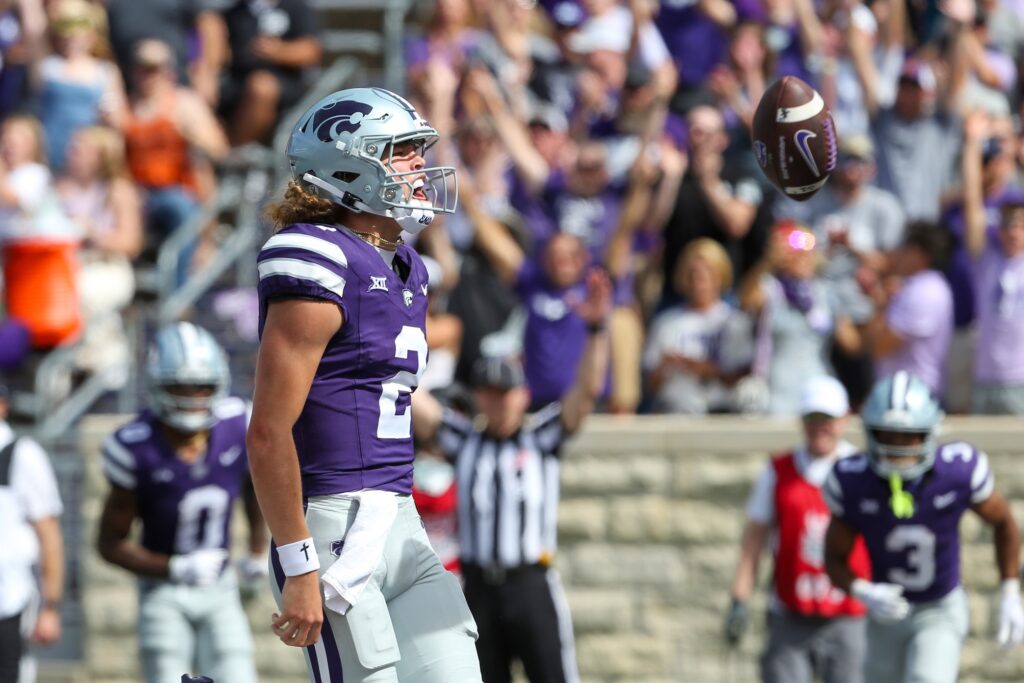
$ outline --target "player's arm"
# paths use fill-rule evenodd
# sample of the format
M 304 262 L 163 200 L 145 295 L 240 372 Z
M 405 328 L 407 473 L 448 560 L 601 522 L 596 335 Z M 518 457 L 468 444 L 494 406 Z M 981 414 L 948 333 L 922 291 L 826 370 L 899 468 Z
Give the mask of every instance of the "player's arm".
M 248 546 L 250 557 L 262 557 L 266 555 L 268 542 L 266 525 L 251 479 L 247 477 L 242 490 L 242 501 L 249 532 L 249 542 Z
M 40 566 L 42 602 L 32 639 L 39 644 L 50 644 L 57 641 L 60 636 L 59 604 L 63 594 L 65 564 L 63 536 L 59 518 L 55 516 L 48 516 L 33 521 L 32 525 L 38 539 L 40 548 Z
M 583 304 L 577 308 L 577 312 L 588 326 L 588 336 L 577 370 L 576 379 L 573 385 L 562 399 L 562 425 L 567 434 L 571 434 L 578 430 L 586 416 L 590 414 L 603 389 L 609 360 L 609 344 L 606 326 L 612 303 L 611 281 L 604 272 L 596 269 L 587 274 L 587 297 Z
M 847 593 L 851 592 L 853 582 L 857 577 L 849 566 L 849 558 L 854 546 L 856 538 L 856 532 L 844 521 L 833 515 L 826 533 L 825 544 L 825 568 L 830 580 L 834 586 Z
M 731 589 L 731 595 L 734 600 L 745 601 L 752 595 L 758 569 L 759 561 L 771 532 L 772 525 L 752 520 L 747 520 L 742 536 L 740 554 Z
M 993 491 L 987 497 L 972 504 L 971 509 L 993 528 L 996 561 L 1000 576 L 1000 603 L 997 642 L 1004 647 L 1024 643 L 1024 606 L 1021 601 L 1019 571 L 1020 540 L 1018 527 L 1009 504 L 1000 493 Z M 986 473 L 985 481 L 979 484 L 978 468 L 983 464 L 987 466 L 987 460 L 982 457 L 976 467 L 972 483 L 973 500 L 983 498 L 986 488 L 991 490 L 992 478 L 990 473 Z
M 971 509 L 988 524 L 993 527 L 996 562 L 1002 580 L 1018 580 L 1020 573 L 1020 534 L 1010 506 L 1005 498 L 998 492 L 993 491 L 984 501 L 973 504 Z
M 128 539 L 131 528 L 138 513 L 137 494 L 132 490 L 113 484 L 106 498 L 100 520 L 97 542 L 97 550 L 102 558 L 137 575 L 158 578 L 168 578 L 170 555 L 153 552 Z
M 300 470 L 292 429 L 302 410 L 318 366 L 328 342 L 343 325 L 343 317 L 340 307 L 329 302 L 297 299 L 275 300 L 269 305 L 256 365 L 252 416 L 246 439 L 251 475 L 256 495 L 272 535 L 279 547 L 305 541 L 311 536 L 303 514 Z M 317 641 L 323 617 L 318 575 L 315 570 L 287 577 L 282 591 L 281 614 L 274 619 L 275 632 L 285 644 L 300 647 L 311 645 Z

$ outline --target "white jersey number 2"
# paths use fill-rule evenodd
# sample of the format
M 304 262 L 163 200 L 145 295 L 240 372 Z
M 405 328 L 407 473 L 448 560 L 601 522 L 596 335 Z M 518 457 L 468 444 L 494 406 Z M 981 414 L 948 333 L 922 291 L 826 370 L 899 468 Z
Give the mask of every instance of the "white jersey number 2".
M 907 568 L 892 568 L 888 575 L 889 580 L 911 591 L 923 591 L 930 587 L 936 576 L 935 555 L 935 547 L 936 541 L 934 533 L 926 527 L 921 525 L 897 526 L 885 539 L 886 549 L 891 552 L 900 552 L 907 551 Z
M 401 414 L 398 413 L 398 400 L 403 395 L 409 395 L 418 384 L 426 365 L 428 346 L 423 330 L 417 327 L 403 326 L 395 341 L 395 358 L 408 359 L 410 351 L 417 354 L 417 372 L 399 371 L 382 385 L 382 390 L 379 402 L 380 415 L 377 428 L 377 437 L 383 439 L 406 439 L 411 437 L 411 407 L 407 406 Z

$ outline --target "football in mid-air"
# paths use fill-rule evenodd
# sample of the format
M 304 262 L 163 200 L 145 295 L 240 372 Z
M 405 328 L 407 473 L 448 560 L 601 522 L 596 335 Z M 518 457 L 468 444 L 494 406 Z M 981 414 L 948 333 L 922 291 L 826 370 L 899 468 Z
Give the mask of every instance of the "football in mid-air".
M 820 94 L 805 82 L 795 76 L 786 76 L 768 87 L 761 99 L 754 115 L 752 129 L 752 145 L 758 164 L 769 180 L 787 196 L 798 201 L 805 201 L 814 195 L 825 184 L 837 163 L 837 134 L 832 116 Z

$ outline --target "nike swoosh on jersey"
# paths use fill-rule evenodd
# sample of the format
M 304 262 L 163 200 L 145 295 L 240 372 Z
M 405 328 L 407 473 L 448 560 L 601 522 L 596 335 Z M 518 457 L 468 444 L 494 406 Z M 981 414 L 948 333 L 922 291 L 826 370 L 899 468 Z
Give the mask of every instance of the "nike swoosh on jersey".
M 230 466 L 240 455 L 242 451 L 241 446 L 234 446 L 220 454 L 219 459 L 220 464 L 224 466 Z
M 955 500 L 957 495 L 955 491 L 951 491 L 947 493 L 935 496 L 933 501 L 935 509 L 943 509 L 952 504 Z

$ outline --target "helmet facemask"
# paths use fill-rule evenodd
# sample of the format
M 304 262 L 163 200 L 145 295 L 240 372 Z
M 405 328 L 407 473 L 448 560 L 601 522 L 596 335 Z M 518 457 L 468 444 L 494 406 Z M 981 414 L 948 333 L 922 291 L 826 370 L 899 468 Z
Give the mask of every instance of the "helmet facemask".
M 226 394 L 226 387 L 222 390 L 219 386 L 211 384 L 184 384 L 175 382 L 153 386 L 151 390 L 153 395 L 153 409 L 167 425 L 187 433 L 194 433 L 207 429 L 213 425 L 215 421 L 213 410 L 214 404 Z
M 871 466 L 880 476 L 887 479 L 894 475 L 905 481 L 914 479 L 922 475 L 934 464 L 935 452 L 935 430 L 896 430 L 889 428 L 880 428 L 867 425 L 866 435 Z M 921 437 L 920 443 L 897 444 L 887 443 L 886 437 L 891 440 L 893 435 L 917 435 Z M 891 458 L 908 459 L 904 465 L 893 462 Z

